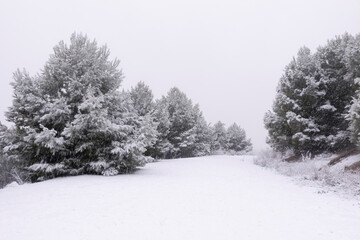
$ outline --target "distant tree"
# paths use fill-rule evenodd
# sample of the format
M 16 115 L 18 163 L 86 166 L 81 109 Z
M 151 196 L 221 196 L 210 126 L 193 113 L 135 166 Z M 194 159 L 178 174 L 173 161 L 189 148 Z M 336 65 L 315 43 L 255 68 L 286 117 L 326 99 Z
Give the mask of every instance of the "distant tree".
M 227 143 L 227 138 L 225 124 L 220 121 L 218 121 L 212 128 L 212 152 L 225 152 L 227 147 L 226 145 Z
M 161 150 L 166 158 L 187 157 L 203 155 L 210 151 L 210 132 L 206 123 L 199 109 L 198 105 L 194 106 L 189 98 L 177 88 L 172 88 L 167 95 L 157 102 L 156 112 L 157 120 L 159 123 L 159 128 L 160 136 L 156 148 L 160 149 L 159 144 L 166 148 L 166 151 Z
M 151 89 L 144 82 L 140 82 L 133 88 L 131 88 L 130 95 L 130 97 L 133 103 L 134 108 L 137 112 L 139 116 L 144 116 L 150 114 L 152 114 L 154 110 L 154 104 L 153 95 Z
M 138 118 L 139 126 L 138 124 L 137 129 L 141 130 L 143 134 L 147 138 L 142 139 L 141 142 L 147 142 L 146 146 L 146 150 L 145 155 L 151 155 L 153 151 L 153 147 L 157 140 L 159 133 L 157 129 L 159 123 L 155 119 L 155 104 L 153 99 L 153 95 L 151 89 L 143 82 L 139 82 L 129 93 L 129 97 L 131 101 L 134 111 Z
M 248 152 L 252 150 L 252 145 L 250 141 L 250 139 L 246 139 L 246 135 L 245 131 L 241 128 L 235 123 L 234 122 L 227 130 L 227 151 L 231 153 L 244 153 Z
M 168 135 L 170 130 L 171 123 L 170 122 L 170 118 L 168 110 L 168 105 L 166 101 L 163 97 L 162 99 L 158 100 L 155 103 L 154 116 L 155 121 L 157 124 L 157 129 L 158 135 L 154 145 L 148 150 L 149 154 L 155 158 L 171 158 L 168 155 L 173 147 L 173 146 L 168 139 Z
M 196 156 L 202 156 L 209 155 L 211 152 L 211 144 L 212 140 L 211 129 L 209 125 L 206 121 L 201 112 L 197 103 L 194 107 L 195 116 L 197 116 L 195 124 L 193 128 L 193 131 L 195 135 L 195 142 L 193 151 L 193 155 Z
M 195 142 L 195 137 L 193 132 L 193 128 L 195 124 L 195 117 L 193 113 L 193 105 L 190 99 L 188 99 L 186 95 L 177 88 L 172 88 L 168 93 L 168 95 L 161 100 L 165 102 L 163 105 L 167 107 L 167 112 L 168 110 L 170 124 L 169 131 L 167 137 L 168 141 L 170 142 L 172 147 L 167 154 L 172 157 L 171 158 L 192 156 L 191 149 Z

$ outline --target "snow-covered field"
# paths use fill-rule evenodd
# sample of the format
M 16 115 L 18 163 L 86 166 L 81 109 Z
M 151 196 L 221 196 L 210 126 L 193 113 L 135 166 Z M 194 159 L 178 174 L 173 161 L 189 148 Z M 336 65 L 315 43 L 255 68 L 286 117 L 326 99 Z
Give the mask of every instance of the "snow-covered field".
M 76 240 L 107 239 L 145 239 L 168 240 L 179 239 L 184 240 L 219 239 L 223 240 L 234 239 L 276 239 L 347 240 L 360 239 L 360 203 L 355 200 L 345 199 L 332 194 L 319 194 L 319 189 L 294 184 L 289 177 L 282 176 L 253 164 L 251 156 L 213 156 L 199 158 L 166 160 L 150 164 L 133 174 L 110 177 L 92 176 L 69 177 L 15 187 L 10 187 L 0 190 L 0 239 L 11 240 L 72 239 Z

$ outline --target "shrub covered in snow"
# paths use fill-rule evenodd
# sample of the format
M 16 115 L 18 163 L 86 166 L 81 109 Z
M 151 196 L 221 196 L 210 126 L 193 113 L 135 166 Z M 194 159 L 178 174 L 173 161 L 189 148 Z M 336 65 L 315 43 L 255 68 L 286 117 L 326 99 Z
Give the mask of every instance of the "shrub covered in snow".
M 24 170 L 24 166 L 22 161 L 16 156 L 10 156 L 4 152 L 7 151 L 11 151 L 11 146 L 9 146 L 9 143 L 15 136 L 13 131 L 0 123 L 0 188 L 1 188 L 14 181 L 19 184 L 23 184 L 24 182 L 28 180 L 28 175 Z
M 355 161 L 360 161 L 360 156 L 358 155 L 352 156 L 333 166 L 328 166 L 329 160 L 335 155 L 329 154 L 322 154 L 311 158 L 307 155 L 302 156 L 299 161 L 289 162 L 283 161 L 286 155 L 270 150 L 265 150 L 258 153 L 254 159 L 254 163 L 260 166 L 273 169 L 282 174 L 288 176 L 295 177 L 301 180 L 308 180 L 319 184 L 330 190 L 354 195 L 360 195 L 360 176 L 359 172 L 345 171 L 346 166 L 349 165 Z

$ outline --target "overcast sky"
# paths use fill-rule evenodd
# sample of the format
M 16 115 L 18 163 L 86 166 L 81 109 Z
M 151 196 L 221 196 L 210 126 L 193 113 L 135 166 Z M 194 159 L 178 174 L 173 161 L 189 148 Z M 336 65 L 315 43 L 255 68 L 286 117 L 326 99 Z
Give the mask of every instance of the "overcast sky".
M 360 0 L 298 0 L 294 1 L 244 0 L 225 0 L 217 1 L 183 0 L 179 1 L 163 0 L 117 0 L 82 1 L 68 0 L 56 1 L 44 0 L 38 1 L 0 0 L 0 121 L 5 122 L 4 113 L 11 104 L 12 98 L 12 89 L 9 84 L 12 80 L 12 74 L 18 68 L 25 68 L 33 75 L 40 71 L 57 43 L 62 40 L 69 41 L 71 33 L 76 32 L 87 34 L 89 38 L 98 40 L 99 45 L 107 44 L 111 52 L 111 57 L 121 59 L 120 66 L 126 76 L 121 87 L 128 89 L 139 81 L 143 81 L 151 87 L 156 98 L 166 94 L 171 87 L 177 86 L 195 103 L 199 103 L 207 122 L 216 123 L 219 119 L 228 125 L 235 122 L 243 127 L 257 150 L 265 147 L 266 132 L 263 126 L 263 114 L 271 108 L 278 81 L 282 74 L 284 68 L 296 54 L 299 48 L 305 45 L 314 51 L 328 40 L 345 32 L 352 34 L 360 33 Z

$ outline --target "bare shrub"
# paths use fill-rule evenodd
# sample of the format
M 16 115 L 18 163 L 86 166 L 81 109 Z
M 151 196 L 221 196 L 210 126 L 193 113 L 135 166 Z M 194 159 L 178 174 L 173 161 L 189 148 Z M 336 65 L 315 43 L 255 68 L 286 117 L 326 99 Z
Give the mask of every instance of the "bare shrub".
M 254 164 L 267 168 L 274 169 L 283 175 L 294 177 L 298 179 L 312 181 L 310 182 L 315 182 L 329 190 L 346 193 L 353 195 L 360 195 L 360 176 L 359 172 L 353 172 L 345 171 L 345 167 L 346 161 L 344 161 L 344 165 L 327 166 L 332 156 L 329 154 L 324 154 L 313 157 L 308 154 L 303 155 L 300 159 L 300 161 L 292 162 L 283 162 L 284 156 L 271 150 L 266 150 L 258 153 L 254 160 Z
M 0 188 L 2 188 L 11 183 L 15 181 L 19 184 L 23 184 L 29 180 L 29 175 L 28 177 L 27 172 L 24 171 L 19 167 L 17 162 L 9 160 L 9 158 L 3 155 L 0 158 Z

